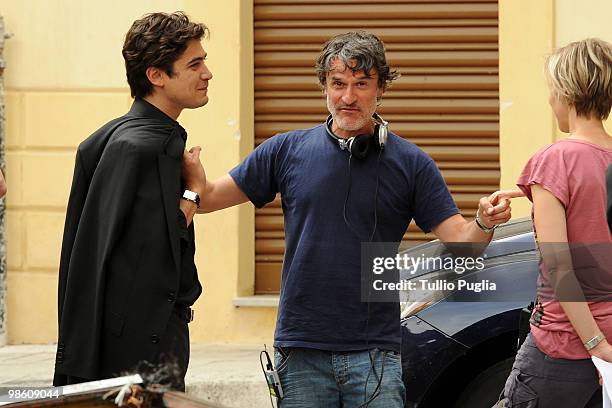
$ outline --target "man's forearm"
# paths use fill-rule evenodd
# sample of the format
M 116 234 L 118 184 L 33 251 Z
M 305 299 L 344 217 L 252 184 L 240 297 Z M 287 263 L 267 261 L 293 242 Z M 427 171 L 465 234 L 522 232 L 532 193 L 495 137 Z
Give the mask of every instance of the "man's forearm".
M 196 213 L 199 214 L 207 213 L 215 211 L 214 205 L 216 197 L 215 184 L 219 179 L 212 181 L 207 181 L 206 185 L 203 188 L 203 192 L 199 199 L 201 199 L 200 203 L 200 207 L 198 208 Z
M 457 255 L 464 256 L 477 257 L 481 255 L 488 245 L 493 235 L 492 231 L 488 233 L 483 231 L 474 221 L 469 222 L 463 218 L 464 223 L 459 230 L 457 238 L 452 243 L 448 243 L 447 246 L 451 251 Z
M 186 188 L 199 194 L 200 200 L 199 209 L 193 210 L 193 208 L 184 208 L 186 216 L 189 222 L 193 215 L 191 212 L 198 213 L 206 213 L 226 208 L 246 202 L 248 198 L 238 186 L 231 176 L 227 174 L 213 181 L 208 181 L 203 167 L 199 157 L 201 147 L 195 147 L 184 153 L 182 167 L 182 175 L 186 185 Z
M 466 221 L 461 230 L 461 237 L 457 242 L 485 243 L 488 244 L 491 240 L 493 236 L 493 231 L 489 232 L 485 232 L 477 225 L 476 220 L 469 222 Z
M 491 240 L 493 235 L 493 228 L 508 221 L 511 217 L 510 199 L 525 195 L 519 190 L 515 191 L 498 191 L 487 197 L 482 197 L 479 202 L 478 206 L 477 217 L 480 221 L 481 228 L 475 221 L 469 222 L 460 214 L 456 214 L 448 218 L 432 229 L 438 238 L 445 243 L 465 243 L 484 244 L 480 250 L 481 252 Z
M 200 207 L 197 212 L 200 213 L 208 213 L 243 203 L 249 200 L 247 196 L 238 186 L 232 177 L 228 174 L 227 174 L 213 181 L 208 181 L 202 193 Z
M 462 215 L 458 214 L 448 218 L 437 226 L 433 228 L 433 231 L 439 239 L 446 244 L 455 243 L 479 243 L 488 244 L 492 238 L 493 232 L 486 233 L 479 228 L 475 221 L 468 222 Z

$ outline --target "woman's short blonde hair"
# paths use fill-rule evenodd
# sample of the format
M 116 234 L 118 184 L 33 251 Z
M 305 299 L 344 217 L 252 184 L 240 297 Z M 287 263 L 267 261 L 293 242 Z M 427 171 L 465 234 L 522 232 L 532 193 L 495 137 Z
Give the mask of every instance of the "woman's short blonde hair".
M 604 121 L 609 115 L 612 105 L 612 44 L 599 39 L 590 38 L 581 41 L 573 42 L 566 46 L 559 49 L 547 58 L 545 70 L 551 91 L 570 106 L 574 107 L 578 115 L 589 118 L 593 116 Z

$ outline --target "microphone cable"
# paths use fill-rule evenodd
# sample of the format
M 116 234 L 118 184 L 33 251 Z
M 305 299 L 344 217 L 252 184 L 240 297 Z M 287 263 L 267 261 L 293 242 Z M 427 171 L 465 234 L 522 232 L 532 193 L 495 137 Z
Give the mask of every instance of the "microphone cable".
M 369 326 L 371 310 L 371 295 L 372 275 L 370 277 L 368 288 L 366 328 L 366 347 L 370 362 L 370 369 L 367 376 L 364 387 L 364 402 L 358 408 L 367 408 L 372 401 L 380 395 L 384 372 L 384 368 L 386 357 L 386 352 L 382 352 L 382 362 L 380 376 L 378 374 L 375 366 L 375 362 L 369 347 Z M 376 182 L 374 198 L 374 219 L 372 231 L 367 242 L 372 244 L 378 223 L 377 208 L 377 204 L 380 180 L 380 165 L 382 149 L 380 149 L 377 157 L 376 174 Z M 361 240 L 361 236 L 352 225 L 348 219 L 346 210 L 351 190 L 352 181 L 351 172 L 351 166 L 352 154 L 349 153 L 348 168 L 348 175 L 349 183 L 343 206 L 343 219 L 348 228 Z M 369 379 L 372 373 L 377 381 L 377 385 L 372 393 L 368 398 L 367 389 Z

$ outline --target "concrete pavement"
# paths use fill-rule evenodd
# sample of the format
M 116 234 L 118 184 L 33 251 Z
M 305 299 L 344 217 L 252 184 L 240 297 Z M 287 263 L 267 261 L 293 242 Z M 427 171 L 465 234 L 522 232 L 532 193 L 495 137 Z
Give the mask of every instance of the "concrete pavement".
M 190 364 L 186 379 L 187 393 L 196 397 L 232 408 L 264 408 L 271 407 L 266 385 L 259 362 L 259 353 L 263 346 L 253 345 L 238 346 L 231 345 L 192 344 Z M 0 387 L 15 386 L 50 386 L 52 381 L 55 350 L 55 345 L 10 345 L 0 347 Z

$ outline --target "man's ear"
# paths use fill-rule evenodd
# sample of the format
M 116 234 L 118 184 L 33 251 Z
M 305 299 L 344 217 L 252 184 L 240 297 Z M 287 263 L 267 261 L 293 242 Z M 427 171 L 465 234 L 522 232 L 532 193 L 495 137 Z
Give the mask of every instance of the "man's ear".
M 148 79 L 154 86 L 163 87 L 165 84 L 165 80 L 167 76 L 164 71 L 156 67 L 148 67 L 146 70 L 146 75 Z
M 380 99 L 384 93 L 385 91 L 384 87 L 380 87 L 377 89 L 377 93 L 376 95 L 377 99 Z

